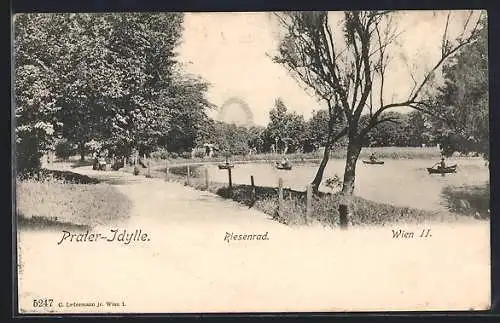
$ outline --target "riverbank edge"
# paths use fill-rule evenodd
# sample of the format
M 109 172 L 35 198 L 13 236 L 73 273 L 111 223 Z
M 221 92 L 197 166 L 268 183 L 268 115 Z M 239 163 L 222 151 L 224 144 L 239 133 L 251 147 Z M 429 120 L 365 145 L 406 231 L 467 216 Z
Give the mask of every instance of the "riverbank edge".
M 340 199 L 339 193 L 328 193 L 322 192 L 312 198 L 312 211 L 306 212 L 306 192 L 293 190 L 289 188 L 283 188 L 283 197 L 282 210 L 278 213 L 278 189 L 274 187 L 256 186 L 254 194 L 254 188 L 249 185 L 233 185 L 231 194 L 226 183 L 210 182 L 207 187 L 202 170 L 202 165 L 188 164 L 190 165 L 172 165 L 167 176 L 164 168 L 150 169 L 149 178 L 161 178 L 167 181 L 180 183 L 200 191 L 207 191 L 225 199 L 231 200 L 243 205 L 260 211 L 268 215 L 278 222 L 287 225 L 307 225 L 318 224 L 328 227 L 335 228 L 339 226 L 338 206 Z M 404 207 L 399 207 L 388 204 L 380 203 L 354 196 L 350 205 L 351 214 L 349 218 L 350 226 L 362 227 L 421 224 L 430 223 L 445 223 L 458 221 L 470 218 L 462 215 Z M 148 177 L 146 169 L 142 168 L 139 175 Z M 121 171 L 132 173 L 134 167 L 127 167 Z M 190 166 L 190 175 L 188 180 L 187 173 L 187 166 Z

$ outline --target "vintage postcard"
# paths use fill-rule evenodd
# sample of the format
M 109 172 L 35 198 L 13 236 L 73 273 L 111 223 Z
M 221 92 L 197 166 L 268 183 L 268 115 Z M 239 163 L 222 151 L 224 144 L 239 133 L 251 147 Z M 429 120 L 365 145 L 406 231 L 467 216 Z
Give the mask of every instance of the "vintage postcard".
M 429 311 L 490 309 L 490 238 L 488 22 L 487 11 L 385 11 L 173 13 L 98 13 L 16 14 L 13 18 L 13 113 L 15 177 L 14 223 L 17 236 L 16 261 L 18 310 L 20 314 L 145 313 Z

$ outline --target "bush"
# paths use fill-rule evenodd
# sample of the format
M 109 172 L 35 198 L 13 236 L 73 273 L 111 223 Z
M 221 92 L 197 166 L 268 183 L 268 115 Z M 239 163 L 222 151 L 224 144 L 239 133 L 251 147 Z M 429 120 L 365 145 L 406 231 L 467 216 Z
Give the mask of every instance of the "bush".
M 168 157 L 172 159 L 176 159 L 179 158 L 179 154 L 176 152 L 170 152 L 169 154 L 168 152 Z
M 112 169 L 115 170 L 119 170 L 121 168 L 125 167 L 125 165 L 123 159 L 124 158 L 118 158 L 120 159 L 116 159 L 114 163 L 111 166 Z
M 336 174 L 331 178 L 327 178 L 325 182 L 326 187 L 330 188 L 334 192 L 339 190 L 342 186 L 342 179 Z
M 488 183 L 484 185 L 469 185 L 458 187 L 448 186 L 444 187 L 441 193 L 445 200 L 450 211 L 469 216 L 473 216 L 486 219 L 490 217 L 490 185 Z
M 172 174 L 182 176 L 187 176 L 187 166 L 175 166 L 169 168 L 169 173 Z M 199 177 L 201 174 L 200 166 L 195 165 L 191 165 L 189 166 L 190 176 L 193 177 Z
M 203 150 L 196 150 L 195 153 L 195 158 L 204 158 L 205 156 L 205 151 Z
M 169 158 L 169 152 L 165 149 L 160 149 L 156 151 L 155 151 L 150 154 L 151 158 L 156 159 L 165 159 Z
M 188 152 L 186 151 L 181 153 L 181 157 L 185 159 L 191 159 L 191 152 Z
M 41 165 L 41 158 L 43 155 L 42 148 L 42 144 L 38 138 L 31 136 L 25 136 L 18 142 L 15 148 L 16 150 L 16 168 L 18 173 L 28 175 L 35 173 L 40 169 Z
M 68 184 L 96 184 L 100 181 L 85 175 L 68 171 L 49 170 L 45 169 L 39 169 L 36 173 L 30 174 L 19 174 L 18 177 L 19 180 L 29 181 L 48 182 L 53 182 L 55 181 Z
M 56 157 L 65 160 L 72 156 L 76 153 L 76 149 L 75 148 L 71 143 L 66 140 L 64 140 L 56 144 L 55 149 L 55 153 Z

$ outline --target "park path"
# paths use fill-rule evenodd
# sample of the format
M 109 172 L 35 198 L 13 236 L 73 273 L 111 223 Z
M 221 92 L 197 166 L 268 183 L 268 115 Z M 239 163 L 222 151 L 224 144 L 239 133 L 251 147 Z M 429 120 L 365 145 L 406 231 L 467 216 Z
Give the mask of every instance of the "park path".
M 148 234 L 150 241 L 138 241 L 128 244 L 104 241 L 56 244 L 63 237 L 61 232 L 47 232 L 21 231 L 19 235 L 21 269 L 19 286 L 20 308 L 32 312 L 47 312 L 32 307 L 33 298 L 54 298 L 54 312 L 237 312 L 381 310 L 404 310 L 483 309 L 489 305 L 490 276 L 489 225 L 485 222 L 457 223 L 403 228 L 420 232 L 424 228 L 431 228 L 433 236 L 428 239 L 393 239 L 391 228 L 352 229 L 346 232 L 314 226 L 293 228 L 276 223 L 263 213 L 220 198 L 208 192 L 202 192 L 160 179 L 151 179 L 120 172 L 95 172 L 86 166 L 73 170 L 83 174 L 101 177 L 107 185 L 114 185 L 134 202 L 130 220 L 115 226 L 95 227 L 93 232 L 109 236 L 112 228 L 132 232 L 137 229 Z M 268 234 L 269 241 L 224 241 L 226 234 L 231 233 Z M 126 306 L 78 307 L 57 307 L 58 303 L 104 303 L 109 300 Z

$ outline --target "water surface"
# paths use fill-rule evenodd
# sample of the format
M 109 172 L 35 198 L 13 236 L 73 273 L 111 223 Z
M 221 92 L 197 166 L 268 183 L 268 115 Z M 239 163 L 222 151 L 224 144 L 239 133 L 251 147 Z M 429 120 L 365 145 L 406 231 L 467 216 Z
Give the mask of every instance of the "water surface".
M 356 176 L 355 195 L 378 202 L 387 203 L 398 206 L 409 207 L 431 210 L 445 210 L 445 202 L 441 194 L 442 189 L 447 186 L 484 185 L 489 181 L 489 170 L 481 158 L 465 159 L 447 160 L 448 164 L 458 164 L 457 173 L 444 175 L 438 174 L 429 175 L 425 167 L 430 167 L 437 161 L 428 159 L 386 160 L 384 165 L 367 165 L 359 161 L 356 170 Z M 279 177 L 283 179 L 284 187 L 303 191 L 313 179 L 318 168 L 317 164 L 294 165 L 291 171 L 276 170 L 272 164 L 238 164 L 232 171 L 232 179 L 234 184 L 250 184 L 250 176 L 254 175 L 255 185 L 277 187 Z M 341 160 L 330 160 L 326 168 L 320 190 L 330 191 L 324 184 L 326 179 L 336 174 L 342 178 L 344 172 L 345 162 Z M 220 170 L 215 166 L 210 166 L 209 171 L 210 180 L 228 183 L 228 171 Z

